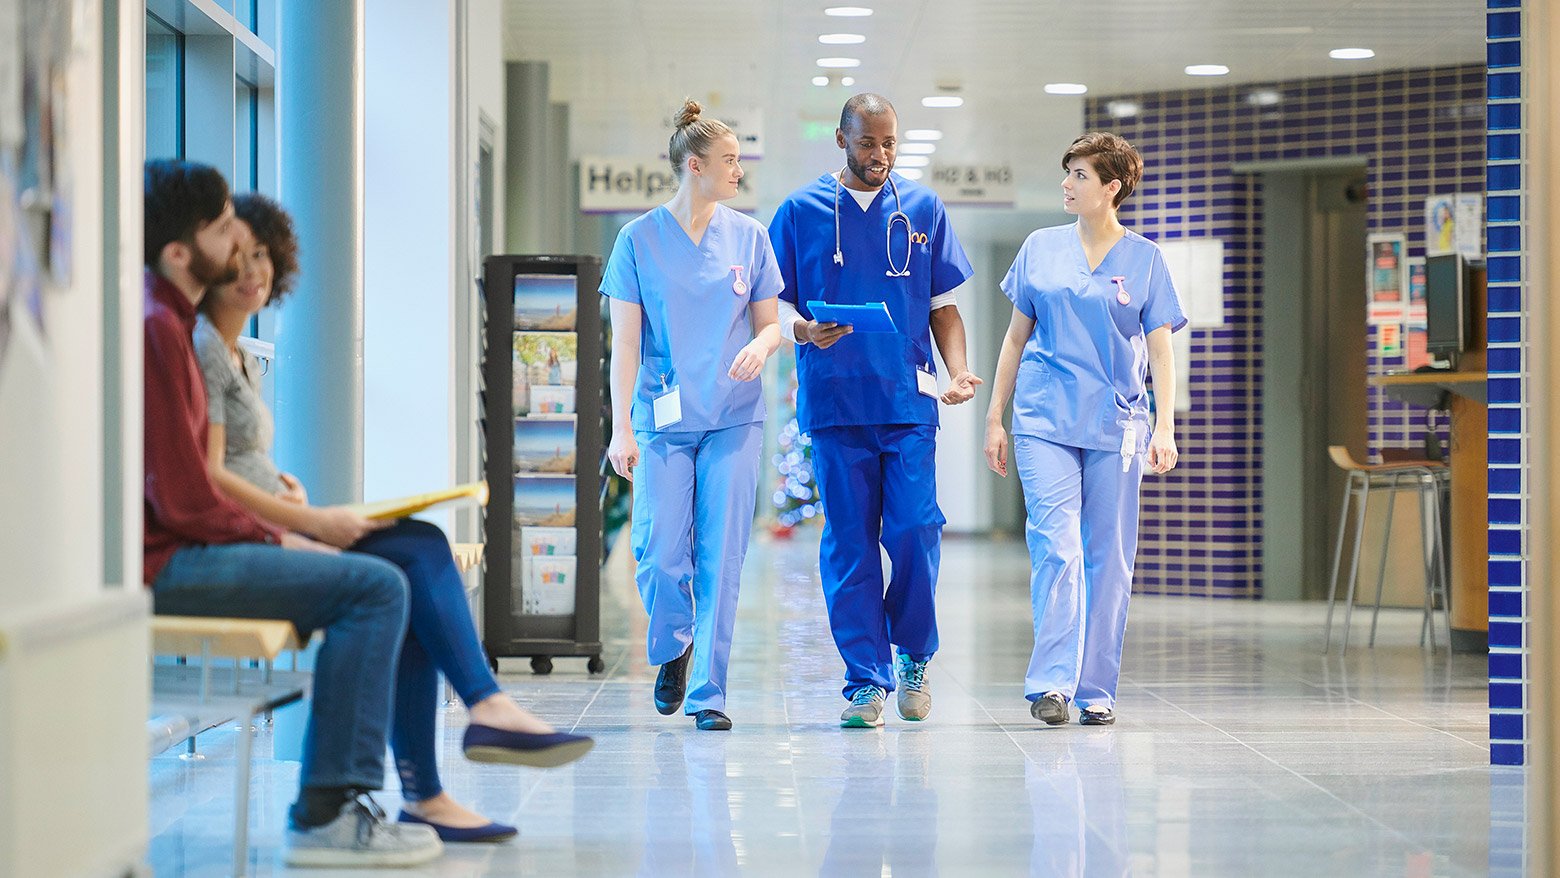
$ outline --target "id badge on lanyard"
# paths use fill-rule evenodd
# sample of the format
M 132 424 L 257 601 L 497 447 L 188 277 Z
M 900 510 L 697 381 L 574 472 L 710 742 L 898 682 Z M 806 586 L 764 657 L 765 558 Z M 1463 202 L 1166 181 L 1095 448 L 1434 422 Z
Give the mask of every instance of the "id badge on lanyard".
M 926 396 L 934 398 L 938 398 L 937 382 L 935 376 L 926 368 L 917 367 L 916 370 L 918 389 L 920 393 Z
M 661 391 L 652 398 L 653 421 L 655 430 L 660 431 L 679 423 L 682 419 L 679 385 L 668 385 L 664 372 L 661 376 Z
M 1122 473 L 1128 472 L 1136 454 L 1137 436 L 1137 424 L 1128 422 L 1124 427 L 1121 449 L 1122 467 Z

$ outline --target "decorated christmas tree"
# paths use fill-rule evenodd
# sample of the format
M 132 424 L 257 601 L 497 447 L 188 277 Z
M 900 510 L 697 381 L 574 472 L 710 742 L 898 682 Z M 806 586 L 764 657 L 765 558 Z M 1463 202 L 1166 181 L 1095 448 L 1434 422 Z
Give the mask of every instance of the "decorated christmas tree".
M 801 433 L 795 414 L 795 387 L 787 397 L 790 404 L 789 419 L 780 430 L 773 462 L 776 472 L 776 486 L 772 496 L 772 502 L 778 514 L 774 531 L 777 536 L 789 536 L 798 524 L 821 518 L 822 512 L 813 465 L 813 450 L 810 438 Z

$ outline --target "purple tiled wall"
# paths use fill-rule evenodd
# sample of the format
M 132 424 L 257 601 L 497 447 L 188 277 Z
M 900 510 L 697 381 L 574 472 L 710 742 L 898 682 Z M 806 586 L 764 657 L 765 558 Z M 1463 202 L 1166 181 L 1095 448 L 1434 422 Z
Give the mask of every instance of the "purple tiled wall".
M 1424 254 L 1424 197 L 1433 194 L 1485 191 L 1485 67 L 1460 66 L 1089 99 L 1084 110 L 1087 130 L 1111 130 L 1129 139 L 1144 156 L 1146 176 L 1122 209 L 1122 221 L 1155 241 L 1210 236 L 1224 240 L 1225 326 L 1192 329 L 1191 410 L 1177 419 L 1181 462 L 1175 472 L 1144 482 L 1135 588 L 1136 592 L 1251 599 L 1261 596 L 1261 342 L 1258 306 L 1262 272 L 1262 195 L 1256 177 L 1235 175 L 1231 168 L 1245 162 L 1359 157 L 1369 168 L 1368 231 L 1405 233 L 1410 257 Z M 1387 399 L 1374 387 L 1369 396 L 1369 447 L 1374 460 L 1382 449 L 1417 445 L 1425 413 Z M 1374 328 L 1369 334 L 1369 370 L 1374 374 L 1403 368 L 1403 358 L 1381 356 Z M 1133 117 L 1112 118 L 1106 104 L 1117 99 L 1137 103 L 1141 110 Z

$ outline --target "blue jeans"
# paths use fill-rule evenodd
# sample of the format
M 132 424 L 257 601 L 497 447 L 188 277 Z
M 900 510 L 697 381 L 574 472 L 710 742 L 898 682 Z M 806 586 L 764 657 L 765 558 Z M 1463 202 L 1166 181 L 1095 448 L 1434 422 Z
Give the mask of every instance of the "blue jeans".
M 437 796 L 443 789 L 437 772 L 436 713 L 439 699 L 438 675 L 441 670 L 467 707 L 501 691 L 483 652 L 461 578 L 443 530 L 430 523 L 408 518 L 387 529 L 370 534 L 353 546 L 352 550 L 385 559 L 403 571 L 410 584 L 409 628 L 399 657 L 390 738 L 405 799 L 416 802 Z
M 321 628 L 327 633 L 315 665 L 311 710 L 306 730 L 300 777 L 301 788 L 348 787 L 379 790 L 384 779 L 384 755 L 395 680 L 393 676 L 407 623 L 408 581 L 399 569 L 382 559 L 351 553 L 330 555 L 257 544 L 190 546 L 175 553 L 153 583 L 155 611 L 160 614 L 283 619 L 291 621 L 304 635 Z

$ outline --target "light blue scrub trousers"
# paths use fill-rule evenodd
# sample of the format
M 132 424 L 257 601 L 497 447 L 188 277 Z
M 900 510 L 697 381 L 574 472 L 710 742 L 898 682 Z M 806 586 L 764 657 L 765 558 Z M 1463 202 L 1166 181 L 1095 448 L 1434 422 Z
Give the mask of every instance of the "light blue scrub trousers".
M 691 643 L 693 647 L 684 706 L 685 715 L 708 709 L 725 711 L 727 670 L 742 570 L 754 515 L 763 433 L 761 422 L 705 432 L 635 432 L 641 459 L 635 470 L 631 544 L 636 562 L 636 582 L 648 615 L 647 660 L 654 667 L 677 659 Z
M 944 519 L 936 500 L 935 461 L 936 427 L 928 425 L 834 426 L 812 430 L 814 466 L 826 515 L 820 546 L 820 573 L 833 636 L 846 666 L 844 696 L 848 700 L 862 686 L 874 685 L 891 693 L 895 688 L 891 644 L 916 661 L 928 661 L 939 647 L 934 602 L 940 559 L 940 538 Z M 892 573 L 885 591 L 879 544 L 887 551 Z
M 1013 436 L 1014 457 L 1023 488 L 1027 512 L 1026 535 L 1032 568 L 1031 595 L 1035 642 L 1025 681 L 1026 698 L 1033 701 L 1054 690 L 1082 707 L 1114 708 L 1136 547 L 1143 454 L 1135 454 L 1127 472 L 1122 472 L 1120 453 L 1065 446 L 1032 436 Z

